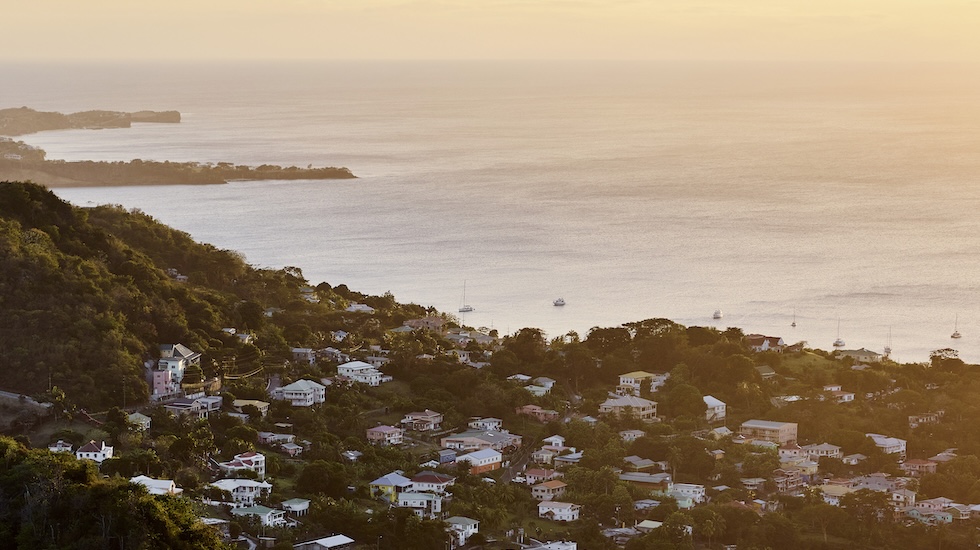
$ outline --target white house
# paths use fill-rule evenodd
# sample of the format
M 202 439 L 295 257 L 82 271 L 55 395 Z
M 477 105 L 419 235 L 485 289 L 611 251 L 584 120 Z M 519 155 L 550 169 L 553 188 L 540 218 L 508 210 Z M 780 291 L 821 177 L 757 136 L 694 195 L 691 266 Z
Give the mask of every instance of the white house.
M 489 471 L 495 470 L 500 468 L 502 464 L 502 454 L 498 451 L 491 449 L 483 449 L 461 456 L 457 457 L 456 462 L 460 464 L 465 462 L 470 464 L 470 473 L 476 475 Z
M 468 427 L 475 430 L 496 431 L 502 431 L 502 419 L 492 418 L 480 418 L 471 420 L 468 424 Z
M 77 459 L 85 459 L 92 460 L 100 464 L 106 460 L 112 458 L 113 454 L 113 446 L 107 446 L 104 441 L 97 445 L 93 440 L 79 448 L 75 453 Z
M 339 534 L 314 540 L 298 543 L 293 546 L 294 550 L 346 550 L 352 548 L 355 542 L 352 538 Z
M 396 427 L 383 425 L 367 429 L 366 436 L 369 442 L 376 445 L 388 446 L 393 445 L 402 445 L 405 429 Z
M 159 346 L 160 358 L 153 373 L 153 396 L 158 398 L 179 393 L 185 370 L 190 366 L 200 366 L 201 353 L 195 352 L 180 344 L 167 344 Z
M 281 502 L 281 505 L 283 510 L 292 514 L 295 516 L 305 516 L 308 512 L 311 501 L 307 499 L 295 498 Z
M 704 502 L 706 498 L 706 491 L 705 486 L 697 484 L 685 483 L 674 483 L 670 492 L 671 496 L 672 496 L 679 501 L 688 497 L 695 504 L 699 504 Z
M 548 519 L 554 521 L 561 521 L 565 522 L 578 520 L 580 512 L 581 506 L 577 504 L 552 501 L 543 501 L 538 504 L 538 512 L 540 518 Z
M 338 375 L 345 377 L 351 380 L 371 386 L 378 386 L 388 378 L 374 366 L 362 361 L 352 361 L 338 366 Z
M 254 505 L 256 506 L 242 507 L 232 509 L 232 514 L 236 516 L 253 516 L 259 519 L 263 526 L 272 527 L 280 526 L 285 524 L 285 511 L 273 509 L 264 506 Z
M 818 461 L 822 457 L 835 458 L 839 459 L 843 457 L 841 447 L 827 443 L 823 443 L 821 444 L 814 444 L 803 446 L 802 450 L 808 455 L 811 460 Z
M 615 392 L 621 395 L 627 395 L 640 396 L 640 389 L 643 382 L 648 379 L 650 386 L 650 391 L 655 392 L 663 385 L 669 377 L 669 373 L 659 374 L 655 374 L 643 371 L 635 371 L 619 375 L 619 384 Z
M 298 407 L 300 406 L 307 407 L 325 402 L 325 395 L 326 387 L 316 382 L 308 380 L 299 380 L 290 384 L 274 389 L 272 395 L 273 399 L 290 401 L 293 407 Z
M 53 444 L 48 447 L 49 451 L 54 452 L 72 452 L 73 445 L 64 441 L 59 439 L 56 443 Z
M 128 415 L 128 420 L 130 424 L 134 426 L 136 430 L 142 431 L 146 431 L 150 429 L 151 425 L 151 419 L 150 417 L 137 412 L 132 414 Z
M 479 521 L 461 516 L 454 516 L 445 520 L 449 527 L 450 532 L 453 536 L 455 540 L 455 544 L 460 546 L 464 545 L 471 536 L 479 532 Z
M 411 478 L 412 484 L 412 490 L 415 492 L 430 492 L 442 494 L 446 493 L 448 488 L 454 484 L 456 477 L 427 470 L 418 473 Z
M 906 440 L 873 433 L 869 433 L 865 436 L 872 438 L 876 446 L 886 454 L 895 454 L 899 455 L 899 460 L 904 460 L 906 453 L 906 448 L 907 444 Z
M 722 401 L 710 395 L 706 395 L 702 398 L 706 406 L 705 418 L 708 422 L 723 421 L 726 417 L 726 404 Z
M 182 493 L 184 490 L 176 486 L 174 480 L 160 479 L 155 479 L 144 475 L 140 475 L 130 479 L 130 483 L 142 485 L 147 488 L 150 495 L 177 495 Z
M 235 506 L 253 506 L 256 498 L 266 495 L 272 490 L 272 485 L 268 483 L 264 482 L 247 479 L 221 479 L 210 484 L 210 485 L 231 494 Z
M 234 456 L 233 460 L 217 464 L 224 472 L 231 473 L 247 470 L 253 471 L 257 474 L 259 479 L 264 479 L 266 472 L 266 460 L 263 454 L 255 452 L 246 452 Z
M 438 494 L 432 493 L 403 492 L 398 494 L 397 505 L 399 507 L 412 509 L 417 516 L 424 519 L 438 519 L 442 514 L 442 506 L 443 496 Z

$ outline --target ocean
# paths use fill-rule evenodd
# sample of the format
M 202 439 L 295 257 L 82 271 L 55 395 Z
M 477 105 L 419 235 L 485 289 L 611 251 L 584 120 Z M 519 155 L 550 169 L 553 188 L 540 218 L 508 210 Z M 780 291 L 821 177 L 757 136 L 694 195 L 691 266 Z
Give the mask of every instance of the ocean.
M 46 111 L 177 109 L 184 115 L 180 125 L 144 124 L 129 129 L 52 131 L 18 138 L 47 150 L 48 158 L 72 160 L 161 160 L 349 167 L 359 179 L 336 181 L 242 182 L 216 186 L 165 186 L 55 189 L 58 195 L 78 205 L 112 203 L 142 210 L 217 247 L 238 250 L 254 265 L 269 267 L 298 266 L 313 284 L 323 281 L 371 294 L 385 293 L 455 314 L 466 324 L 511 333 L 523 327 L 541 327 L 549 337 L 661 316 L 686 325 L 731 326 L 829 350 L 838 334 L 851 350 L 863 347 L 880 352 L 891 338 L 892 356 L 900 361 L 927 361 L 931 350 L 952 346 L 967 362 L 980 362 L 980 104 L 978 67 L 601 62 L 353 62 L 323 63 L 148 65 L 1 65 L 0 107 L 28 106 Z M 459 314 L 464 285 L 472 312 Z M 964 338 L 949 338 L 956 327 Z

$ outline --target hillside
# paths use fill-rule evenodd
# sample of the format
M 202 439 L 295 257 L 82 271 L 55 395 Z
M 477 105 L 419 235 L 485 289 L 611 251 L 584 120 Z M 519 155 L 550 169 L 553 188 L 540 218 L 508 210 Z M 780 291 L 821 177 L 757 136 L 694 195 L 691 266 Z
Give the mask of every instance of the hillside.
M 111 405 L 146 401 L 148 394 L 142 364 L 156 357 L 159 344 L 180 343 L 205 353 L 205 375 L 215 375 L 215 359 L 232 356 L 240 369 L 289 352 L 287 341 L 309 333 L 311 322 L 302 318 L 309 308 L 320 307 L 322 323 L 331 324 L 330 306 L 312 304 L 300 299 L 299 288 L 306 284 L 299 269 L 261 270 L 250 268 L 239 254 L 194 242 L 187 234 L 165 226 L 144 214 L 115 207 L 79 208 L 65 203 L 41 185 L 0 182 L 0 310 L 0 341 L 6 343 L 0 351 L 0 389 L 33 395 L 46 394 L 50 388 L 60 388 L 75 405 L 102 410 Z M 227 326 L 260 334 L 257 345 L 245 344 L 221 331 Z M 282 311 L 278 324 L 267 323 L 262 311 L 273 306 Z M 172 276 L 178 273 L 188 278 L 185 283 Z M 394 305 L 393 300 L 380 300 L 376 303 Z

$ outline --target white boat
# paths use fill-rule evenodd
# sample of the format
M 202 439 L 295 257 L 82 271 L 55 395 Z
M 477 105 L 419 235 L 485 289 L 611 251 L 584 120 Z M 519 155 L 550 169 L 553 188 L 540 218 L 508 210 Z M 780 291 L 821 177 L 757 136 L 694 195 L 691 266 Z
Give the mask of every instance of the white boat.
M 723 313 L 722 310 L 718 309 L 717 311 L 716 309 L 713 315 L 713 319 L 720 319 L 723 317 Z
M 463 292 L 461 305 L 458 311 L 461 313 L 470 312 L 474 311 L 474 308 L 466 303 L 466 297 L 465 299 L 466 289 L 466 281 L 464 280 Z
M 837 337 L 833 344 L 834 348 L 841 348 L 845 346 L 846 345 L 843 339 L 840 338 L 840 319 L 838 319 Z
M 887 343 L 885 347 L 884 348 L 884 355 L 887 359 L 889 357 L 892 350 L 891 345 L 892 341 L 891 334 L 891 327 L 889 327 L 889 330 Z
M 563 298 L 559 298 L 555 300 L 554 299 L 553 304 L 555 306 L 564 306 L 566 303 L 564 299 Z
M 791 327 L 795 328 L 797 325 L 795 318 L 796 318 L 796 313 L 794 308 L 793 316 L 793 320 L 791 324 Z
M 955 339 L 959 339 L 963 336 L 959 333 L 957 325 L 958 325 L 958 314 L 955 318 L 954 323 L 954 331 L 951 336 L 951 338 Z

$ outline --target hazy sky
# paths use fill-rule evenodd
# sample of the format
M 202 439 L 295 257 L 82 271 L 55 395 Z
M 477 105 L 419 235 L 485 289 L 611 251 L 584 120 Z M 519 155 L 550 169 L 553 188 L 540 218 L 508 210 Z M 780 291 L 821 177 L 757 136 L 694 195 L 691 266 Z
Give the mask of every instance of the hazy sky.
M 0 60 L 95 59 L 770 59 L 975 61 L 980 47 L 980 0 L 167 0 L 6 0 L 0 12 Z

